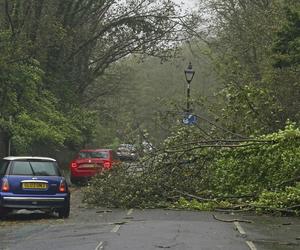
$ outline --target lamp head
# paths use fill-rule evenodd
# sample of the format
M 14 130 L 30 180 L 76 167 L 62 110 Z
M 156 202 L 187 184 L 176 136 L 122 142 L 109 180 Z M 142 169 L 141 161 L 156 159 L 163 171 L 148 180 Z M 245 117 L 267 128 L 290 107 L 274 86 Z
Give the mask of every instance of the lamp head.
M 185 72 L 186 81 L 189 83 L 191 83 L 191 81 L 192 81 L 195 74 L 195 72 L 192 68 L 192 66 L 191 62 L 190 62 L 187 68 L 184 72 Z

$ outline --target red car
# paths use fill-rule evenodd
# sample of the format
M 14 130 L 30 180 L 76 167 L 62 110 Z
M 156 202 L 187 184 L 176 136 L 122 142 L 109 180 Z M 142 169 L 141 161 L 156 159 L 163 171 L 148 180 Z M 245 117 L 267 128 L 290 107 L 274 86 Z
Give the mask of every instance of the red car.
M 85 149 L 80 151 L 74 160 L 72 160 L 69 166 L 70 168 L 70 174 L 71 182 L 75 183 L 75 182 L 88 179 L 98 173 L 102 172 L 102 171 L 111 169 L 111 168 L 120 161 L 115 151 L 111 149 Z

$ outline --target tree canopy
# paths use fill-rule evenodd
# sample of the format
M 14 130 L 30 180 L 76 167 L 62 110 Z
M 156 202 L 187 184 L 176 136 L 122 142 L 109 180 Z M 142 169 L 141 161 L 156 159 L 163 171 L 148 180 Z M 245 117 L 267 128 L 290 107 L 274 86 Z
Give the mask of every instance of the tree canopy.
M 104 80 L 105 71 L 115 62 L 133 53 L 145 55 L 160 56 L 163 60 L 171 55 L 177 42 L 184 38 L 180 35 L 182 28 L 173 3 L 169 1 L 133 0 L 127 1 L 105 0 L 101 1 L 95 0 L 39 1 L 35 0 L 23 1 L 17 0 L 11 1 L 1 0 L 0 5 L 2 11 L 0 15 L 1 39 L 1 56 L 0 60 L 1 72 L 1 100 L 2 104 L 1 119 L 1 129 L 8 137 L 15 136 L 15 151 L 19 153 L 18 148 L 19 142 L 30 144 L 31 139 L 25 138 L 36 130 L 44 130 L 34 139 L 55 142 L 59 141 L 59 145 L 82 146 L 91 141 L 96 127 L 98 117 L 90 105 L 85 105 L 92 100 L 96 102 L 97 97 L 91 94 L 88 87 L 95 86 L 98 90 L 107 89 L 99 95 L 112 94 L 116 87 L 109 84 Z M 8 125 L 10 117 L 13 121 L 12 125 Z M 34 124 L 26 123 L 25 120 L 31 120 Z M 55 128 L 50 124 L 57 124 Z

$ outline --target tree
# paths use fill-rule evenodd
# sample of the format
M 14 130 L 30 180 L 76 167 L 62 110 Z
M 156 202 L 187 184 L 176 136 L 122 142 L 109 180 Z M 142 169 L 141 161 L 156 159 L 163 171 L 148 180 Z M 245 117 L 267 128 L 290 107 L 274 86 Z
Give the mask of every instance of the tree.
M 285 12 L 285 21 L 280 29 L 277 33 L 273 47 L 273 58 L 274 74 L 272 83 L 273 83 L 272 87 L 278 91 L 276 97 L 283 110 L 283 120 L 291 119 L 297 122 L 300 122 L 300 113 L 299 109 L 300 103 L 300 5 L 298 1 L 287 1 L 287 2 L 284 8 Z
M 79 132 L 81 139 L 77 139 L 76 145 L 83 145 L 89 142 L 95 130 L 98 118 L 91 105 L 86 106 L 87 101 L 96 100 L 96 98 L 90 98 L 90 89 L 102 89 L 107 86 L 104 75 L 108 68 L 119 60 L 133 53 L 139 53 L 145 55 L 159 56 L 163 59 L 171 55 L 177 41 L 184 39 L 178 35 L 182 28 L 179 20 L 175 15 L 175 9 L 172 1 L 132 0 L 125 1 L 117 0 L 64 0 L 43 1 L 33 0 L 25 1 L 15 0 L 11 1 L 1 0 L 0 5 L 4 11 L 0 15 L 0 22 L 1 32 L 7 34 L 10 45 L 8 55 L 12 55 L 11 51 L 20 51 L 22 55 L 17 58 L 12 57 L 13 61 L 22 63 L 32 61 L 36 62 L 41 73 L 38 80 L 41 89 L 48 92 L 43 98 L 49 98 L 53 108 L 72 124 L 74 131 Z M 3 95 L 3 100 L 13 98 L 13 94 L 5 91 Z M 87 118 L 82 120 L 80 124 L 73 118 L 78 116 Z M 7 115 L 3 119 L 7 122 L 11 111 L 6 108 Z M 106 89 L 112 96 L 116 87 Z M 23 106 L 23 102 L 19 104 L 17 99 L 18 106 Z M 64 145 L 68 141 L 65 136 Z M 120 81 L 114 83 L 120 85 Z M 1 55 L 5 62 L 5 57 Z M 85 116 L 87 112 L 89 118 Z M 93 123 L 89 121 L 93 118 Z
M 61 113 L 57 111 L 56 104 L 57 100 L 50 91 L 45 90 L 42 82 L 43 72 L 38 62 L 32 58 L 28 58 L 25 52 L 26 44 L 25 46 L 12 40 L 12 33 L 9 31 L 2 31 L 0 34 L 1 45 L 0 49 L 1 53 L 0 62 L 0 95 L 1 105 L 0 128 L 6 140 L 12 139 L 13 143 L 13 153 L 22 154 L 29 152 L 32 145 L 43 142 L 43 144 L 49 143 L 58 146 L 62 146 L 67 138 L 70 140 L 79 136 L 75 129 Z
M 208 19 L 207 26 L 211 32 L 204 37 L 204 33 L 199 33 L 199 37 L 204 38 L 210 46 L 215 67 L 219 75 L 219 80 L 224 86 L 219 95 L 218 101 L 220 105 L 213 109 L 225 126 L 234 131 L 248 135 L 259 133 L 267 133 L 275 131 L 280 128 L 284 127 L 287 117 L 295 121 L 299 120 L 291 104 L 287 104 L 289 97 L 283 96 L 280 88 L 288 89 L 292 89 L 288 82 L 289 76 L 283 84 L 274 78 L 275 74 L 273 66 L 273 45 L 276 41 L 276 34 L 280 31 L 281 27 L 285 23 L 284 4 L 280 1 L 269 1 L 261 0 L 255 1 L 245 0 L 239 1 L 231 0 L 227 1 L 219 0 L 212 0 L 210 1 L 201 1 L 205 9 L 212 14 L 208 17 L 202 17 Z M 296 77 L 291 77 L 292 83 Z
M 91 0 L 63 1 L 57 0 L 49 2 L 32 0 L 27 2 L 14 1 L 6 2 L 7 12 L 6 22 L 16 34 L 22 33 L 28 36 L 32 45 L 32 52 L 34 56 L 41 64 L 46 73 L 46 81 L 49 77 L 48 88 L 58 89 L 57 95 L 62 95 L 60 83 L 66 84 L 64 98 L 68 95 L 79 95 L 84 93 L 85 89 L 104 73 L 108 66 L 131 53 L 140 53 L 146 55 L 159 55 L 164 59 L 173 48 L 172 41 L 179 40 L 178 32 L 181 28 L 175 16 L 174 4 L 170 1 L 131 0 L 127 1 L 105 0 L 101 1 Z M 68 90 L 70 87 L 73 91 Z
M 286 20 L 279 31 L 277 33 L 277 38 L 275 42 L 273 47 L 273 51 L 275 54 L 275 62 L 274 66 L 278 68 L 290 67 L 295 66 L 295 67 L 299 66 L 300 62 L 300 4 L 296 1 L 290 1 L 285 7 L 285 12 Z

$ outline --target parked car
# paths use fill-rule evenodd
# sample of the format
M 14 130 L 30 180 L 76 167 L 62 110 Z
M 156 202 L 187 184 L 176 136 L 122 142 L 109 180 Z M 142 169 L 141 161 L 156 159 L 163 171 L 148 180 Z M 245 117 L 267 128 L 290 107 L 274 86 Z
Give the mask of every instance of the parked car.
M 60 218 L 65 218 L 69 217 L 70 211 L 70 194 L 66 180 L 61 174 L 55 159 L 42 157 L 15 157 L 14 156 L 3 158 L 0 162 L 0 215 L 4 215 L 9 212 L 15 209 L 44 210 L 57 212 Z
M 118 148 L 117 149 L 117 154 L 120 159 L 120 160 L 125 161 L 132 161 L 137 159 L 137 151 L 136 147 L 132 144 L 120 144 Z
M 143 153 L 150 153 L 154 151 L 154 146 L 152 145 L 153 144 L 147 141 L 143 141 L 142 144 Z
M 70 174 L 71 182 L 75 183 L 79 181 L 85 180 L 90 178 L 98 173 L 101 173 L 102 171 L 111 169 L 115 165 L 119 162 L 119 158 L 114 150 L 110 149 L 83 149 L 85 150 L 80 150 L 76 157 L 71 161 L 69 166 L 70 170 Z

